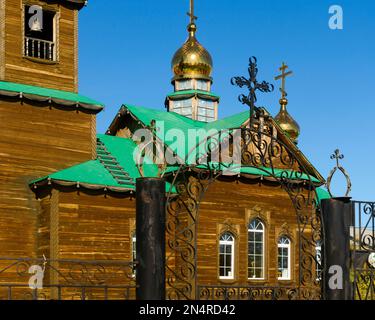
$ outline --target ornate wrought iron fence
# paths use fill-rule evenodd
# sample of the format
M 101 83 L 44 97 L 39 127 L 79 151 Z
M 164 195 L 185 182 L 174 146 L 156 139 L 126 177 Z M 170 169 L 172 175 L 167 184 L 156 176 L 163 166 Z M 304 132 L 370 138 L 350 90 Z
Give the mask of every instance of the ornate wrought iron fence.
M 298 298 L 298 290 L 294 287 L 282 287 L 260 286 L 198 286 L 199 299 L 202 300 L 294 300 Z
M 249 168 L 255 168 L 281 186 L 287 193 L 296 212 L 296 222 L 298 226 L 298 252 L 299 270 L 298 279 L 295 291 L 299 299 L 320 299 L 321 291 L 321 284 L 316 275 L 316 267 L 318 263 L 316 251 L 318 244 L 323 242 L 321 217 L 314 183 L 307 169 L 298 161 L 296 156 L 290 148 L 272 134 L 272 127 L 266 129 L 260 125 L 255 129 L 241 128 L 241 166 Z M 209 160 L 194 166 L 181 166 L 175 175 L 174 180 L 171 184 L 177 188 L 178 196 L 169 195 L 167 206 L 167 240 L 168 245 L 167 262 L 167 295 L 169 299 L 191 299 L 198 296 L 197 269 L 197 228 L 199 217 L 199 206 L 209 186 L 221 176 L 223 168 Z M 210 158 L 210 149 L 213 143 L 217 145 L 221 138 L 220 137 L 209 137 L 206 142 L 207 158 Z M 230 133 L 227 139 L 231 139 Z
M 353 201 L 353 209 L 351 233 L 352 266 L 353 293 L 354 299 L 361 300 L 375 300 L 375 202 Z
M 9 258 L 0 258 L 0 299 L 21 300 L 71 300 L 108 300 L 112 299 L 121 300 L 135 299 L 135 280 L 134 267 L 132 262 L 128 262 L 105 260 L 56 260 L 24 258 L 19 259 Z

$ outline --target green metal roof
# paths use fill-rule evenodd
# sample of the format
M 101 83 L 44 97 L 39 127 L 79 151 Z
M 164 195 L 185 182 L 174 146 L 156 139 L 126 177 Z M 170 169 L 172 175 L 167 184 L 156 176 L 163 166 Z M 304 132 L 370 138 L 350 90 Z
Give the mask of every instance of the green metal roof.
M 134 160 L 133 155 L 137 145 L 130 139 L 105 135 L 98 135 L 98 156 L 96 160 L 91 160 L 51 174 L 42 178 L 30 182 L 31 187 L 36 187 L 50 183 L 54 183 L 65 186 L 75 186 L 98 190 L 103 189 L 119 192 L 125 192 L 135 190 L 135 180 L 142 176 Z M 142 167 L 144 177 L 158 177 L 158 167 L 145 157 Z M 130 177 L 124 181 L 124 175 Z M 122 181 L 115 177 L 119 175 Z M 115 167 L 113 164 L 114 160 L 116 163 Z
M 155 120 L 164 126 L 164 130 L 157 130 L 156 135 L 159 139 L 169 146 L 171 151 L 176 153 L 178 157 L 182 160 L 188 159 L 188 164 L 195 160 L 193 149 L 194 151 L 202 140 L 197 137 L 196 141 L 189 139 L 189 129 L 191 134 L 197 133 L 199 136 L 199 129 L 203 129 L 202 134 L 207 132 L 211 133 L 217 131 L 218 133 L 226 129 L 239 128 L 242 124 L 248 120 L 249 112 L 247 111 L 212 122 L 207 123 L 191 119 L 174 112 L 167 112 L 159 110 L 129 105 L 123 105 L 123 109 L 130 112 L 136 120 L 138 120 L 146 126 L 150 126 L 151 121 Z M 171 147 L 173 142 L 174 141 L 166 141 L 165 133 L 167 132 L 172 133 L 178 130 L 184 132 L 185 144 L 183 149 L 180 145 L 175 148 Z M 189 153 L 192 155 L 188 157 Z
M 180 90 L 171 93 L 167 95 L 167 98 L 177 98 L 181 99 L 188 98 L 195 96 L 197 96 L 204 99 L 205 98 L 211 99 L 216 101 L 220 99 L 220 97 L 212 92 L 200 90 Z
M 103 109 L 104 105 L 101 103 L 85 96 L 80 95 L 76 93 L 66 91 L 58 90 L 29 85 L 10 82 L 0 81 L 0 95 L 14 97 L 26 98 L 32 100 L 44 102 L 48 101 L 52 101 L 60 105 L 71 106 L 75 106 L 96 111 L 100 111 Z
M 77 185 L 93 189 L 108 189 L 113 191 L 122 192 L 135 190 L 135 180 L 141 176 L 154 177 L 174 172 L 180 169 L 178 165 L 170 165 L 162 173 L 156 164 L 146 157 L 142 165 L 143 175 L 141 174 L 133 156 L 136 151 L 137 145 L 132 139 L 107 135 L 98 135 L 97 159 L 89 161 L 55 173 L 29 183 L 36 186 L 52 183 L 72 186 Z M 189 130 L 203 129 L 204 133 L 209 130 L 215 130 L 222 133 L 226 129 L 240 128 L 249 118 L 249 112 L 245 111 L 223 119 L 208 123 L 197 121 L 175 113 L 129 105 L 123 105 L 120 111 L 124 113 L 128 113 L 137 121 L 147 128 L 154 119 L 157 125 L 156 136 L 168 146 L 172 152 L 176 152 L 181 160 L 185 160 L 190 150 L 197 149 L 198 140 L 189 142 Z M 273 180 L 287 173 L 292 181 L 294 172 L 277 168 L 273 169 L 269 168 L 242 167 L 238 168 L 224 163 L 217 164 L 211 163 L 212 168 L 219 170 L 232 170 L 231 175 L 252 176 L 249 178 L 257 178 L 261 177 L 267 180 Z M 185 147 L 173 149 L 173 141 L 166 140 L 165 133 L 174 129 L 178 129 L 182 131 L 186 140 Z M 295 180 L 310 180 L 315 184 L 321 184 L 320 180 L 311 175 L 303 174 L 301 178 L 296 176 Z M 192 167 L 196 166 L 194 152 L 185 162 Z M 330 195 L 324 189 L 318 191 L 321 199 Z M 206 167 L 198 165 L 198 170 Z M 172 186 L 167 184 L 167 191 Z

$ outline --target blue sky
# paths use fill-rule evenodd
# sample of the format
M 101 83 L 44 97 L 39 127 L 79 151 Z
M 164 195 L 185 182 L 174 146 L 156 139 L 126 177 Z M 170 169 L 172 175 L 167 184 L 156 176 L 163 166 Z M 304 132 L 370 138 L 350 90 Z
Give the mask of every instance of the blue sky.
M 272 0 L 264 1 L 242 0 L 196 0 L 196 10 L 198 30 L 197 38 L 210 52 L 214 60 L 213 85 L 212 91 L 221 96 L 219 112 L 221 118 L 247 109 L 236 100 L 240 90 L 230 85 L 230 77 L 237 75 L 247 75 L 248 57 L 255 55 L 258 59 L 259 79 L 269 81 L 277 85 L 273 79 L 278 72 L 278 68 L 284 60 L 295 73 L 286 81 L 289 103 L 288 110 L 301 126 L 300 148 L 325 178 L 335 163 L 329 157 L 337 147 L 346 156 L 342 163 L 352 177 L 352 196 L 357 200 L 375 200 L 373 160 L 375 156 L 374 140 L 375 94 L 374 82 L 375 74 L 375 1 L 371 0 Z M 98 133 L 104 132 L 123 102 L 158 109 L 163 109 L 165 96 L 173 90 L 170 81 L 172 76 L 170 64 L 173 54 L 186 40 L 189 0 L 126 0 L 92 1 L 80 13 L 79 77 L 81 93 L 105 103 L 107 109 L 98 116 Z M 333 3 L 342 6 L 344 13 L 344 30 L 331 30 L 328 26 L 329 15 L 328 10 Z M 279 109 L 279 90 L 269 94 L 258 94 L 258 105 L 265 107 L 275 116 Z M 344 191 L 343 180 L 338 178 L 333 188 L 340 196 Z

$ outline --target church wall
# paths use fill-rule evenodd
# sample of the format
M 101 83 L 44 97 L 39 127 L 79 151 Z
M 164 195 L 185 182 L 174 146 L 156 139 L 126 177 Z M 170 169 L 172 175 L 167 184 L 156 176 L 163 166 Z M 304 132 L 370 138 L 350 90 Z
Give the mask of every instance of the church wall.
M 41 212 L 41 205 L 28 185 L 30 181 L 88 160 L 92 158 L 92 142 L 91 128 L 93 115 L 75 111 L 66 111 L 55 108 L 51 108 L 39 105 L 32 105 L 26 102 L 3 101 L 0 104 L 0 163 L 0 256 L 21 257 L 31 257 L 36 255 L 36 248 L 37 217 Z
M 78 65 L 77 53 L 78 47 L 78 11 L 59 4 L 47 4 L 43 1 L 1 0 L 6 3 L 5 10 L 5 53 L 4 60 L 0 59 L 0 63 L 4 64 L 2 70 L 1 80 L 27 84 L 68 91 L 78 92 L 78 75 L 77 71 Z M 58 57 L 56 62 L 48 62 L 40 59 L 23 57 L 23 48 L 24 44 L 23 35 L 24 34 L 23 9 L 24 4 L 36 4 L 41 5 L 44 9 L 56 11 L 59 14 L 57 31 Z
M 197 240 L 198 246 L 198 284 L 203 285 L 281 285 L 290 285 L 298 276 L 297 246 L 298 241 L 297 234 L 298 229 L 295 210 L 288 195 L 280 186 L 276 186 L 254 183 L 216 181 L 208 190 L 200 206 Z M 249 221 L 258 216 L 265 225 L 265 279 L 252 281 L 247 280 L 248 228 Z M 235 280 L 223 280 L 219 279 L 218 267 L 219 263 L 218 252 L 220 235 L 227 230 L 235 236 Z M 277 243 L 279 236 L 286 234 L 292 239 L 292 258 L 291 265 L 293 265 L 291 281 L 277 281 Z
M 125 197 L 119 197 L 99 195 L 90 195 L 84 192 L 60 192 L 59 197 L 59 259 L 102 260 L 108 259 L 113 260 L 131 261 L 131 234 L 135 229 L 135 198 L 127 196 Z

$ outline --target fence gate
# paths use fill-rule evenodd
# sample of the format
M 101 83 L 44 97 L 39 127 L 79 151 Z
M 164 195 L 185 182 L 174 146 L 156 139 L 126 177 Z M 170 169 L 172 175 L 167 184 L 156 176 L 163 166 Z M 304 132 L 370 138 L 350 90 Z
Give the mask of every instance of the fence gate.
M 375 202 L 352 201 L 352 224 L 350 232 L 350 240 L 352 259 L 351 279 L 353 283 L 353 298 L 357 300 L 375 300 Z

